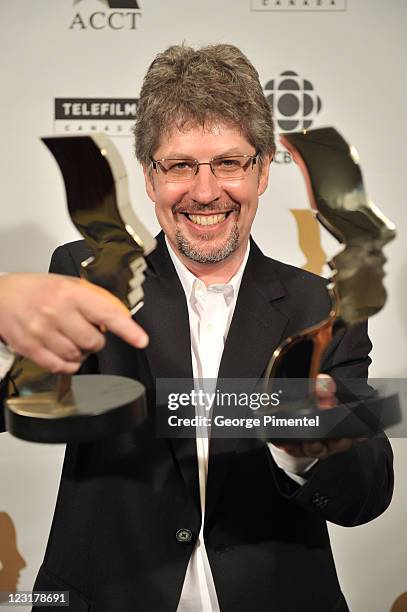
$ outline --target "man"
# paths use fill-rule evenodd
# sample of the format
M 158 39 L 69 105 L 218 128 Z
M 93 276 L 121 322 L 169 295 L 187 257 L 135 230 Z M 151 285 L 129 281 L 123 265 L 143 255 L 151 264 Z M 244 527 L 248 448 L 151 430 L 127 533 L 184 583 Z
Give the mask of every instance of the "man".
M 277 447 L 257 439 L 162 439 L 156 435 L 154 405 L 150 402 L 150 419 L 138 430 L 96 443 L 68 445 L 56 510 L 45 558 L 36 582 L 36 589 L 70 590 L 71 610 L 100 612 L 167 611 L 278 612 L 342 612 L 348 609 L 338 584 L 325 520 L 351 526 L 376 518 L 389 504 L 392 491 L 392 455 L 385 437 L 362 442 L 342 441 Z M 147 193 L 153 202 L 163 231 L 158 237 L 158 248 L 150 255 L 144 287 L 145 305 L 136 318 L 151 340 L 146 350 L 135 350 L 109 335 L 105 349 L 85 363 L 84 370 L 138 377 L 153 398 L 156 378 L 261 378 L 276 347 L 286 337 L 322 320 L 331 308 L 323 279 L 265 257 L 249 236 L 260 195 L 265 191 L 274 147 L 271 112 L 252 64 L 232 45 L 217 45 L 197 50 L 182 46 L 171 47 L 155 58 L 146 75 L 140 95 L 135 133 L 137 157 L 143 166 Z M 332 378 L 367 376 L 370 345 L 364 324 L 338 336 L 323 363 L 323 371 Z M 50 269 L 73 276 L 89 253 L 82 241 L 56 249 Z

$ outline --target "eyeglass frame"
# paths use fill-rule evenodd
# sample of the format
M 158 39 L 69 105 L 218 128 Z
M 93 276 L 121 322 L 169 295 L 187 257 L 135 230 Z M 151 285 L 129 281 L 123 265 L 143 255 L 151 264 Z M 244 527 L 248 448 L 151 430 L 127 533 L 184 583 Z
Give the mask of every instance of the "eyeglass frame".
M 229 159 L 234 158 L 248 158 L 247 162 L 242 167 L 243 171 L 246 172 L 251 161 L 252 169 L 257 162 L 260 151 L 256 151 L 253 155 L 246 154 L 236 155 L 226 155 L 212 158 L 209 162 L 200 162 L 196 159 L 182 158 L 161 158 L 156 160 L 152 158 L 150 159 L 153 169 L 158 173 L 158 166 L 165 176 L 170 170 L 165 169 L 161 162 L 166 161 L 189 161 L 195 163 L 195 173 L 190 178 L 181 180 L 192 180 L 198 174 L 200 165 L 209 165 L 212 173 L 216 178 L 223 180 L 227 180 L 227 177 L 220 177 L 215 174 L 212 164 L 215 160 Z M 237 177 L 229 177 L 232 179 Z

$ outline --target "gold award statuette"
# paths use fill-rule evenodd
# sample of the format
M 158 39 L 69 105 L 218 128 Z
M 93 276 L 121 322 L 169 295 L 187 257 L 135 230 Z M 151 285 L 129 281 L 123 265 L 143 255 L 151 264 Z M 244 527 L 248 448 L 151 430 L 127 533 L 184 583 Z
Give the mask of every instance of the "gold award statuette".
M 129 200 L 127 177 L 124 164 L 117 150 L 107 135 L 96 133 L 91 135 L 46 137 L 42 139 L 57 161 L 64 180 L 69 213 L 74 224 L 84 238 L 92 254 L 81 263 L 83 282 L 89 281 L 105 288 L 122 301 L 124 307 L 134 314 L 143 304 L 143 283 L 146 264 L 144 259 L 155 247 L 155 241 L 134 213 Z M 138 381 L 120 376 L 106 375 L 55 376 L 45 372 L 26 359 L 18 359 L 15 365 L 12 379 L 15 395 L 6 400 L 6 427 L 11 434 L 26 440 L 44 442 L 90 441 L 130 430 L 144 421 L 147 413 L 144 387 Z
M 319 410 L 315 387 L 322 361 L 339 334 L 343 334 L 346 328 L 362 322 L 382 309 L 386 300 L 386 292 L 383 283 L 385 259 L 382 248 L 395 237 L 395 227 L 367 197 L 363 183 L 359 157 L 354 146 L 348 144 L 334 128 L 328 127 L 303 132 L 282 134 L 281 141 L 300 168 L 305 180 L 311 207 L 318 220 L 344 248 L 327 263 L 333 272 L 327 287 L 331 303 L 331 310 L 323 321 L 286 339 L 273 353 L 266 373 L 265 386 L 269 391 L 276 380 L 280 386 L 285 379 L 284 387 L 286 398 L 280 406 L 279 414 L 294 416 L 305 415 L 312 417 L 319 416 L 320 424 L 317 437 L 359 437 L 373 434 L 398 422 L 401 416 L 397 393 L 383 396 L 360 379 L 336 381 L 338 405 L 329 410 Z M 302 429 L 300 437 L 315 437 L 315 431 Z

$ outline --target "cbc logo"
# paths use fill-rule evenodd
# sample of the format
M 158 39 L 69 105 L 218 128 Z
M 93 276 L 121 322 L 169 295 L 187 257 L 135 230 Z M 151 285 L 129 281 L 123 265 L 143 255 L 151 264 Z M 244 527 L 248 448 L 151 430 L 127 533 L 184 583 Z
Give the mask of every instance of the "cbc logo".
M 285 71 L 278 77 L 267 82 L 264 88 L 265 95 L 273 110 L 275 119 L 279 128 L 283 131 L 292 131 L 310 128 L 315 116 L 320 112 L 322 105 L 320 97 L 314 91 L 313 86 L 309 81 L 298 76 L 298 74 L 292 71 Z

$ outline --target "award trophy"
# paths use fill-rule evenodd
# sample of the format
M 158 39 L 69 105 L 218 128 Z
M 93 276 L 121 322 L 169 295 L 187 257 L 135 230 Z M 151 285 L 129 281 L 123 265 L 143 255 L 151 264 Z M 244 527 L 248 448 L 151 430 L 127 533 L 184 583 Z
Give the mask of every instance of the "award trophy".
M 386 293 L 383 283 L 385 258 L 381 249 L 395 237 L 395 227 L 367 197 L 364 188 L 358 155 L 354 147 L 348 144 L 333 127 L 283 134 L 281 140 L 299 166 L 305 179 L 310 203 L 317 219 L 344 247 L 328 264 L 333 273 L 327 288 L 331 301 L 331 309 L 325 320 L 286 339 L 273 353 L 266 372 L 265 387 L 270 390 L 276 381 L 285 388 L 278 415 L 320 417 L 318 436 L 302 429 L 299 437 L 360 437 L 372 435 L 381 429 L 397 423 L 401 417 L 397 393 L 383 397 L 362 380 L 336 381 L 338 402 L 337 406 L 328 410 L 318 409 L 316 381 L 324 355 L 335 335 L 346 327 L 362 322 L 382 309 L 386 300 Z
M 144 259 L 155 247 L 155 241 L 137 217 L 130 205 L 126 172 L 120 155 L 110 139 L 102 133 L 85 136 L 56 136 L 42 139 L 56 159 L 64 179 L 69 213 L 74 224 L 85 239 L 93 255 L 81 263 L 83 282 L 91 282 L 103 287 L 119 298 L 133 315 L 142 305 L 143 295 L 142 285 L 146 264 Z M 38 368 L 27 359 L 16 362 L 11 376 L 17 395 L 6 400 L 5 418 L 8 432 L 25 440 L 50 443 L 76 441 L 88 441 L 130 430 L 146 418 L 145 388 L 138 382 L 128 378 L 110 375 L 51 375 Z

